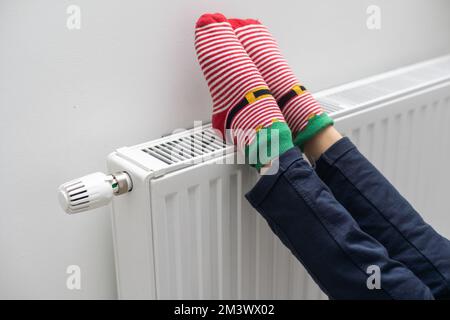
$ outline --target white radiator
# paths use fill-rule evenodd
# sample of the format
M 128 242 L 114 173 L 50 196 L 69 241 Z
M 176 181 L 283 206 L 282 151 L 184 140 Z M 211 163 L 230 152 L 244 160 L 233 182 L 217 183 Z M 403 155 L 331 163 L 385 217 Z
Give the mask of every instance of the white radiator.
M 113 224 L 119 298 L 139 298 L 162 299 L 170 298 L 241 299 L 327 299 L 299 263 L 272 233 L 267 224 L 249 205 L 243 196 L 255 183 L 257 175 L 253 169 L 244 165 L 222 164 L 234 158 L 234 148 L 215 142 L 205 142 L 202 151 L 196 143 L 192 150 L 192 140 L 210 136 L 210 128 L 207 126 L 131 147 L 122 148 L 108 156 L 108 167 L 111 172 L 125 171 L 130 175 L 133 185 L 132 192 L 113 199 Z M 424 215 L 427 220 L 446 236 L 450 236 L 450 214 L 445 201 L 448 191 L 450 152 L 450 55 L 321 92 L 315 95 L 336 120 L 337 128 L 352 139 L 364 153 Z M 179 157 L 167 157 L 174 150 L 185 150 Z

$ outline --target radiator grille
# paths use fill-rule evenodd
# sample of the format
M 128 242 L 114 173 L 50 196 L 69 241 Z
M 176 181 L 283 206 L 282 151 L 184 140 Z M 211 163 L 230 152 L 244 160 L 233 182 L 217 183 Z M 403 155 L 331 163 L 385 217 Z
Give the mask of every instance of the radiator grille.
M 338 111 L 342 110 L 342 107 L 337 104 L 335 103 L 337 102 L 327 100 L 326 98 L 319 98 L 321 99 L 317 99 L 320 104 L 323 108 L 328 114 L 332 114 Z
M 215 133 L 213 129 L 209 128 L 202 129 L 188 135 L 143 148 L 142 151 L 169 165 L 187 161 L 194 160 L 199 157 L 204 157 L 208 155 L 212 155 L 216 152 L 222 150 L 227 147 L 222 138 Z
M 413 66 L 392 71 L 385 74 L 347 84 L 343 86 L 328 90 L 323 91 L 318 94 L 318 99 L 326 110 L 331 113 L 336 112 L 334 118 L 347 113 L 348 110 L 359 109 L 372 106 L 376 103 L 380 103 L 395 98 L 416 92 L 437 84 L 446 82 L 450 80 L 450 57 L 447 56 L 432 62 L 428 62 Z

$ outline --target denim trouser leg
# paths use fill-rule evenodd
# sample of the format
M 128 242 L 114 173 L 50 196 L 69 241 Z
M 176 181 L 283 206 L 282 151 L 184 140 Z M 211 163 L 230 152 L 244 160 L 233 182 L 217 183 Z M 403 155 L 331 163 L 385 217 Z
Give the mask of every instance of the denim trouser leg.
M 386 250 L 380 243 L 360 229 L 358 225 L 347 211 L 334 197 L 329 189 L 320 179 L 307 162 L 302 159 L 301 152 L 296 148 L 292 148 L 279 157 L 279 171 L 274 175 L 263 176 L 246 196 L 250 203 L 267 221 L 271 228 L 305 267 L 326 294 L 333 299 L 434 299 L 429 288 L 401 263 L 388 257 Z M 381 271 L 381 289 L 367 289 L 367 268 L 372 265 L 378 266 Z
M 379 241 L 388 251 L 391 258 L 401 262 L 414 272 L 430 289 L 436 299 L 450 298 L 450 242 L 439 234 L 430 226 L 426 223 L 414 209 L 384 177 L 357 149 L 348 138 L 343 138 L 327 150 L 316 163 L 316 172 L 331 190 L 336 198 L 350 213 L 359 225 L 361 229 Z

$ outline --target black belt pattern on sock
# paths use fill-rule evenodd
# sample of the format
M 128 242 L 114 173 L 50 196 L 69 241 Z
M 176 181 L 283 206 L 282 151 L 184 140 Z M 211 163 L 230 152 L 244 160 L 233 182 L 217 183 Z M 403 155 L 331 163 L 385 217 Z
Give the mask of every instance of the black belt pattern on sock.
M 306 89 L 304 86 L 300 85 L 296 85 L 285 94 L 277 101 L 280 108 L 282 110 L 285 105 L 295 96 L 303 94 L 306 90 Z
M 237 113 L 243 109 L 248 105 L 267 96 L 271 96 L 271 92 L 266 88 L 258 88 L 248 92 L 243 99 L 234 106 L 230 111 L 227 118 L 226 125 L 226 129 L 230 129 L 231 128 L 231 124 L 234 118 L 237 114 Z

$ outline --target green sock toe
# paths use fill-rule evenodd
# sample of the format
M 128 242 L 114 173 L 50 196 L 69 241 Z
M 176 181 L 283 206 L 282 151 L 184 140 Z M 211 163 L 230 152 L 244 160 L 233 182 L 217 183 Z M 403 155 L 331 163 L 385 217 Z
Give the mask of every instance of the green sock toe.
M 304 129 L 297 134 L 294 140 L 294 144 L 299 147 L 303 151 L 304 143 L 313 137 L 322 130 L 334 123 L 333 119 L 326 113 L 324 111 L 321 115 L 316 115 L 307 121 L 309 122 Z
M 269 162 L 294 146 L 290 129 L 285 122 L 274 122 L 273 124 L 257 132 L 256 137 L 250 145 L 246 146 L 245 155 L 246 163 L 258 169 L 258 170 Z M 274 138 L 278 141 L 273 141 Z

